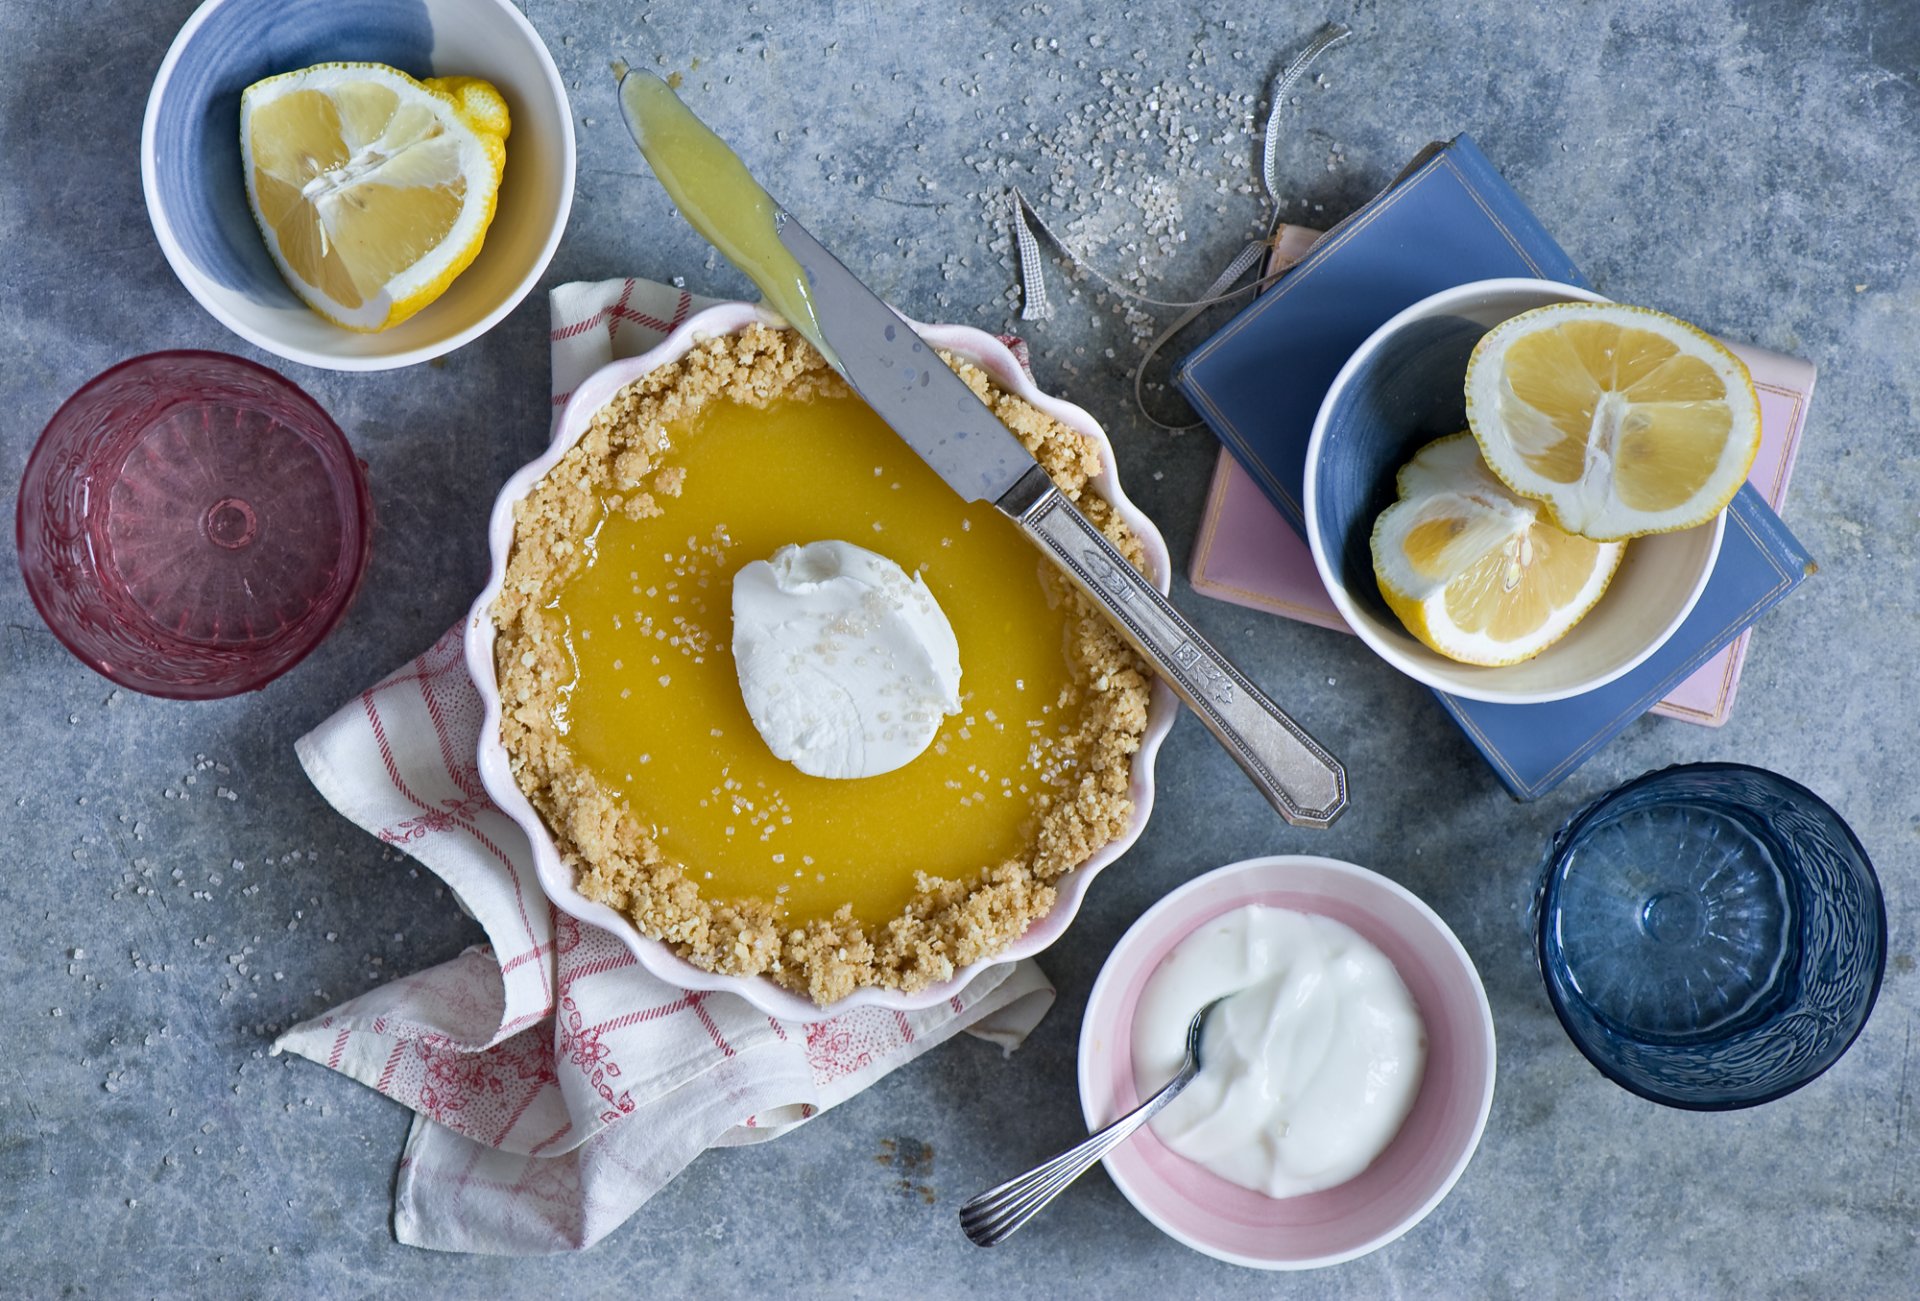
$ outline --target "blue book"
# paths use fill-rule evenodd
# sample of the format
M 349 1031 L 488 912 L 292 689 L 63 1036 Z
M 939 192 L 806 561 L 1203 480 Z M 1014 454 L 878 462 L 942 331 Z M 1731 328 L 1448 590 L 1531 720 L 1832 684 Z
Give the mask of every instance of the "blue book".
M 1516 797 L 1531 800 L 1556 786 L 1632 721 L 1639 717 L 1812 572 L 1814 562 L 1750 485 L 1743 486 L 1730 507 L 1722 548 L 1709 583 L 1688 619 L 1649 659 L 1622 678 L 1595 691 L 1560 701 L 1528 705 L 1507 705 L 1467 700 L 1441 692 L 1434 693 Z
M 1322 236 L 1305 257 L 1183 362 L 1172 378 L 1176 386 L 1302 537 L 1306 532 L 1302 501 L 1306 447 L 1321 401 L 1346 359 L 1389 317 L 1432 294 L 1474 280 L 1527 276 L 1586 287 L 1586 280 L 1468 137 L 1463 135 L 1445 146 L 1431 146 L 1391 187 Z
M 1302 496 L 1307 445 L 1321 400 L 1348 356 L 1387 318 L 1434 292 L 1479 279 L 1522 275 L 1585 286 L 1579 271 L 1467 136 L 1431 147 L 1387 190 L 1328 232 L 1298 264 L 1185 360 L 1173 381 L 1294 529 L 1305 536 Z M 1435 693 L 1516 798 L 1532 799 L 1551 789 L 1802 581 L 1813 567 L 1805 551 L 1752 488 L 1744 486 L 1731 503 L 1724 547 L 1704 593 L 1686 622 L 1661 649 L 1635 670 L 1597 691 L 1545 705 L 1495 705 Z

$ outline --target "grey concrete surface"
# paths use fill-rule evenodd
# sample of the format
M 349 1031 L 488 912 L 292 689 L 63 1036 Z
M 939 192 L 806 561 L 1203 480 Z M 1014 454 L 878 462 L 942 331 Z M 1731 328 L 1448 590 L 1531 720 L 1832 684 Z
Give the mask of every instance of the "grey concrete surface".
M 1173 166 L 1160 143 L 1099 133 L 1171 85 L 1203 138 L 1239 133 L 1239 106 L 1194 86 L 1247 96 L 1327 16 L 1358 32 L 1299 94 L 1281 160 L 1297 220 L 1330 220 L 1367 198 L 1425 142 L 1469 130 L 1603 290 L 1817 362 L 1822 375 L 1786 516 L 1822 568 L 1760 627 L 1728 727 L 1642 720 L 1548 799 L 1513 803 L 1427 695 L 1344 637 L 1185 595 L 1195 621 L 1349 761 L 1356 805 L 1331 834 L 1282 827 L 1193 720 L 1183 720 L 1160 759 L 1161 803 L 1140 846 L 1099 881 L 1072 933 L 1044 959 L 1060 1002 L 1020 1053 L 956 1042 L 780 1142 L 706 1156 L 600 1248 L 564 1260 L 449 1257 L 396 1246 L 388 1222 L 403 1109 L 312 1064 L 264 1057 L 274 1031 L 397 974 L 450 957 L 476 936 L 429 877 L 332 814 L 297 770 L 294 737 L 454 622 L 483 578 L 482 519 L 499 483 L 542 444 L 547 422 L 544 296 L 441 364 L 362 377 L 278 365 L 330 408 L 370 466 L 381 526 L 364 596 L 309 662 L 253 697 L 189 706 L 118 693 L 73 662 L 41 627 L 10 564 L 0 576 L 0 730 L 7 768 L 0 859 L 0 1293 L 27 1295 L 967 1295 L 1910 1296 L 1920 1290 L 1920 1073 L 1913 1061 L 1920 787 L 1915 703 L 1920 272 L 1920 10 L 1877 0 L 1754 0 L 1216 5 L 1187 3 L 703 4 L 528 1 L 573 89 L 580 134 L 579 199 L 548 283 L 636 272 L 726 294 L 745 287 L 676 222 L 618 126 L 603 70 L 612 56 L 686 72 L 689 98 L 886 294 L 916 317 L 1008 327 L 1010 269 L 980 197 L 1007 177 L 1064 196 L 1063 159 L 1125 147 L 1184 237 L 1163 254 L 1110 194 L 1080 211 L 1082 232 L 1112 266 L 1139 255 L 1163 290 L 1197 289 L 1261 219 L 1242 138 Z M 957 1203 L 1078 1133 L 1072 1064 L 1079 1017 L 1102 956 L 1144 907 L 1194 873 L 1247 855 L 1319 851 L 1373 866 L 1410 885 L 1452 922 L 1484 974 L 1499 1028 L 1501 1081 L 1482 1148 L 1453 1194 L 1410 1235 L 1362 1261 L 1284 1281 L 1214 1263 L 1162 1237 L 1097 1173 L 1007 1247 L 978 1252 L 953 1227 Z M 1563 1038 L 1534 973 L 1523 912 L 1541 845 L 1569 810 L 1648 767 L 1712 757 L 1774 767 L 1828 796 L 1854 823 L 1886 882 L 1893 948 L 1878 1012 L 1848 1058 L 1810 1088 L 1759 1110 L 1721 1116 L 1662 1110 L 1612 1087 Z M 0 471 L 14 484 L 37 431 L 68 391 L 114 360 L 165 345 L 258 354 L 203 313 L 171 276 L 145 220 L 136 157 L 145 88 L 192 0 L 123 4 L 0 0 Z M 1027 334 L 1042 384 L 1091 408 L 1113 431 L 1125 480 L 1186 563 L 1213 446 L 1147 427 L 1125 395 L 1131 328 L 1086 294 Z M 935 1202 L 904 1194 L 875 1157 L 890 1138 L 929 1146 Z M 115 891 L 136 856 L 170 882 L 146 897 Z M 1234 158 L 1223 196 L 1200 156 Z

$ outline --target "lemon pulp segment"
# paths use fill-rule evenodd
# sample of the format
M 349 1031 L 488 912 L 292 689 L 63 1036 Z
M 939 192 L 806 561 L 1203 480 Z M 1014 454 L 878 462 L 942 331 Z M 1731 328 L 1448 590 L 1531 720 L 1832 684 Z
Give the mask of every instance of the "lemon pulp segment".
M 1558 304 L 1522 314 L 1498 326 L 1481 341 L 1468 365 L 1468 419 L 1489 466 L 1515 493 L 1542 501 L 1559 527 L 1591 538 L 1613 540 L 1695 526 L 1711 518 L 1733 497 L 1751 465 L 1759 440 L 1759 407 L 1744 365 L 1721 345 L 1692 327 L 1657 312 L 1611 304 Z
M 1398 475 L 1399 499 L 1377 519 L 1371 540 L 1376 580 L 1390 608 L 1416 638 L 1439 653 L 1462 662 L 1489 665 L 1516 663 L 1537 654 L 1569 631 L 1602 595 L 1624 553 L 1624 544 L 1597 542 L 1564 532 L 1545 519 L 1537 504 L 1514 495 L 1487 469 L 1472 436 L 1463 432 L 1424 446 Z
M 371 331 L 397 324 L 441 295 L 477 255 L 495 210 L 510 123 L 505 103 L 491 84 L 471 78 L 442 78 L 419 82 L 394 69 L 372 64 L 328 64 L 264 80 L 249 87 L 242 96 L 242 142 L 249 200 L 273 258 L 291 287 L 315 310 L 347 328 Z

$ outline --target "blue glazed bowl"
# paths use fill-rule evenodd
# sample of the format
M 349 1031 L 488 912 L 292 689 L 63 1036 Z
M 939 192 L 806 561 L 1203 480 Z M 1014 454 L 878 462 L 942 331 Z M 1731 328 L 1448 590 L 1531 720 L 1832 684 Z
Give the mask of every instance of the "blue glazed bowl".
M 282 358 L 328 369 L 373 370 L 407 365 L 446 353 L 487 331 L 517 305 L 542 275 L 564 231 L 575 185 L 574 129 L 565 89 L 551 56 L 526 18 L 507 0 L 206 0 L 181 29 L 158 72 L 149 97 L 142 139 L 142 175 L 149 216 L 166 257 L 183 284 L 207 310 L 241 337 Z M 399 325 L 374 335 L 348 332 L 308 309 L 285 285 L 264 245 L 247 201 L 239 148 L 239 98 L 245 87 L 264 77 L 332 60 L 387 63 L 417 77 L 464 74 L 485 78 L 501 90 L 512 114 L 506 167 L 496 213 L 479 256 L 440 299 Z
M 1766 770 L 1738 764 L 1708 763 L 1672 767 L 1631 781 L 1575 814 L 1552 842 L 1536 900 L 1538 957 L 1551 1004 L 1574 1044 L 1607 1078 L 1656 1103 L 1694 1110 L 1727 1110 L 1762 1104 L 1800 1088 L 1834 1065 L 1861 1032 L 1874 1005 L 1884 970 L 1887 938 L 1884 904 L 1875 871 L 1858 839 L 1834 810 L 1806 788 Z
M 1430 687 L 1469 699 L 1512 704 L 1540 703 L 1578 695 L 1609 683 L 1644 661 L 1680 627 L 1704 590 L 1724 536 L 1725 513 L 1698 528 L 1633 540 L 1603 598 L 1570 632 L 1531 660 L 1510 666 L 1488 667 L 1453 662 L 1414 639 L 1387 606 L 1374 577 L 1370 545 L 1374 521 L 1396 498 L 1396 473 L 1425 443 L 1466 429 L 1464 380 L 1471 350 L 1489 329 L 1522 312 L 1557 301 L 1606 301 L 1587 290 L 1545 280 L 1499 279 L 1468 283 L 1419 301 L 1386 322 L 1358 348 L 1331 385 L 1317 416 L 1307 451 L 1304 499 L 1308 539 L 1319 575 L 1345 621 L 1371 649 L 1396 668 Z

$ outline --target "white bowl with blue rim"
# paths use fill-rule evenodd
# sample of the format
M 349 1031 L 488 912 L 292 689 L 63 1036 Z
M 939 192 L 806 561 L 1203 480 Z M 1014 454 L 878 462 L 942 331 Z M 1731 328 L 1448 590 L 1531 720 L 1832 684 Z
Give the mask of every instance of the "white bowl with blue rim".
M 1685 623 L 1710 578 L 1724 538 L 1725 511 L 1695 528 L 1633 539 L 1603 597 L 1565 636 L 1528 661 L 1494 667 L 1465 664 L 1440 655 L 1414 638 L 1387 606 L 1375 579 L 1370 544 L 1373 522 L 1396 499 L 1396 472 L 1428 441 L 1466 429 L 1464 375 L 1473 346 L 1493 327 L 1522 312 L 1556 302 L 1605 302 L 1599 294 L 1557 282 L 1519 278 L 1476 281 L 1436 293 L 1388 319 L 1362 344 L 1338 373 L 1320 408 L 1307 450 L 1304 501 L 1308 540 L 1316 568 L 1342 618 L 1371 649 L 1393 667 L 1431 688 L 1471 700 L 1510 704 L 1542 703 L 1576 696 L 1613 682 L 1645 661 Z
M 536 30 L 509 0 L 205 0 L 181 29 L 156 75 L 147 106 L 142 142 L 142 178 L 149 215 L 164 253 L 181 282 L 212 315 L 247 341 L 287 360 L 337 370 L 380 370 L 412 364 L 447 353 L 484 333 L 516 307 L 544 273 L 564 230 L 575 186 L 575 139 L 570 105 L 558 70 Z M 506 166 L 495 215 L 479 255 L 438 300 L 392 329 L 370 334 L 347 331 L 307 308 L 286 285 L 272 261 L 248 204 L 240 157 L 239 98 L 245 87 L 262 78 L 333 60 L 389 63 L 416 77 L 472 75 L 493 83 L 506 99 L 511 117 Z

